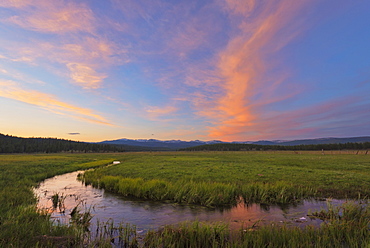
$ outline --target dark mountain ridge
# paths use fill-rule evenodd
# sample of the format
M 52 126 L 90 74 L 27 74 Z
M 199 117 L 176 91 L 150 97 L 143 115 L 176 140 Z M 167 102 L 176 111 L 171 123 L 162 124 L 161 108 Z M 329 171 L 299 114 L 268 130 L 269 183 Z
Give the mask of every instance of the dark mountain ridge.
M 182 149 L 196 146 L 214 144 L 219 144 L 223 143 L 228 144 L 244 144 L 267 145 L 292 146 L 301 145 L 335 144 L 358 143 L 370 142 L 370 136 L 364 136 L 362 137 L 358 137 L 336 138 L 331 137 L 327 138 L 307 139 L 284 141 L 280 140 L 272 141 L 265 140 L 257 141 L 225 142 L 217 140 L 209 141 L 202 141 L 198 140 L 190 141 L 173 140 L 169 140 L 143 139 L 126 139 L 126 138 L 114 140 L 110 140 L 99 142 L 99 144 L 106 144 L 125 145 L 145 147 L 158 148 L 173 150 Z

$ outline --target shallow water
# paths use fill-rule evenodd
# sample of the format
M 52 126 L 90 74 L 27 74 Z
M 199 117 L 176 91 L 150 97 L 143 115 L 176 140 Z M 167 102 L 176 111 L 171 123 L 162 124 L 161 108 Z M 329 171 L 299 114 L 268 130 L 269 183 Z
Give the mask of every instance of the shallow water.
M 34 191 L 39 200 L 38 207 L 46 210 L 51 213 L 52 218 L 61 223 L 68 223 L 72 209 L 79 203 L 83 210 L 91 207 L 91 211 L 93 215 L 92 223 L 94 224 L 98 219 L 101 223 L 112 219 L 116 223 L 124 222 L 132 224 L 136 226 L 139 232 L 145 232 L 150 229 L 157 229 L 165 225 L 174 224 L 185 221 L 198 221 L 211 223 L 220 222 L 228 223 L 233 229 L 250 227 L 255 223 L 261 225 L 272 222 L 298 226 L 314 225 L 319 226 L 322 221 L 317 219 L 311 219 L 306 215 L 310 212 L 327 208 L 327 201 L 313 201 L 306 200 L 301 203 L 296 205 L 280 206 L 262 206 L 258 204 L 253 204 L 249 206 L 240 205 L 229 209 L 211 209 L 203 207 L 149 201 L 135 200 L 127 198 L 85 185 L 81 182 L 77 180 L 78 171 L 53 177 L 42 182 Z M 56 193 L 64 196 L 65 212 L 61 213 L 59 209 L 54 209 L 51 198 Z M 342 204 L 343 200 L 332 200 L 333 205 Z

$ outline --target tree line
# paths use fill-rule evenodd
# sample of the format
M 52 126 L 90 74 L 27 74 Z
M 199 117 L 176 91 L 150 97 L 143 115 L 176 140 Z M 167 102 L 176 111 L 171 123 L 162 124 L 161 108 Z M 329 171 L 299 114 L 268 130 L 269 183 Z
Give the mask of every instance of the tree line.
M 275 145 L 263 145 L 251 144 L 229 143 L 223 143 L 203 145 L 181 149 L 179 150 L 183 151 L 251 151 L 255 150 L 266 151 L 270 150 L 303 151 L 326 150 L 366 150 L 370 149 L 370 142 L 364 142 L 362 143 L 344 143 L 322 144 L 298 145 L 287 146 Z
M 75 141 L 53 138 L 22 138 L 9 135 L 0 134 L 0 153 L 47 153 L 70 152 L 121 152 L 126 151 L 125 147 L 121 146 L 102 144 L 91 143 Z

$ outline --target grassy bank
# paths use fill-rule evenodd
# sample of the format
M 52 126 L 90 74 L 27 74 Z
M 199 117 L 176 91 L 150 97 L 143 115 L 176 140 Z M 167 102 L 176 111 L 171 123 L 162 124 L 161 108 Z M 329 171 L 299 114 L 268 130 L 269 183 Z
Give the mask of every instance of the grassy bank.
M 117 165 L 85 173 L 84 180 L 89 183 L 123 195 L 155 200 L 171 200 L 175 202 L 197 204 L 214 207 L 215 206 L 232 205 L 242 198 L 248 203 L 287 203 L 310 197 L 359 198 L 367 198 L 370 194 L 370 156 L 362 154 L 332 154 L 328 153 L 324 155 L 320 152 L 303 152 L 299 153 L 291 152 L 178 152 L 166 153 L 142 153 L 128 154 L 120 159 L 122 163 Z

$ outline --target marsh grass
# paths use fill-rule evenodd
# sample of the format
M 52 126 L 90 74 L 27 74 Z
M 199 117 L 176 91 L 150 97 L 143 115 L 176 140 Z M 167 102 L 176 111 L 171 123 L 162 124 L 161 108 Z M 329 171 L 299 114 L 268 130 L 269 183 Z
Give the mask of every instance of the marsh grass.
M 65 204 L 65 200 L 67 196 L 64 195 L 59 193 L 54 193 L 51 197 L 52 204 L 54 209 L 55 209 L 59 208 L 59 212 L 62 213 L 64 213 L 66 209 Z
M 318 218 L 326 222 L 352 222 L 361 223 L 364 221 L 370 223 L 370 209 L 369 200 L 363 199 L 365 200 L 358 200 L 357 202 L 352 200 L 346 202 L 338 206 L 333 205 L 332 201 L 330 200 L 327 201 L 327 209 L 323 209 L 307 214 L 311 217 Z
M 136 229 L 136 226 L 126 223 L 121 222 L 118 225 L 113 222 L 113 220 L 109 220 L 104 222 L 97 221 L 97 222 L 94 228 L 85 238 L 85 247 L 118 247 L 135 248 L 139 247 L 139 242 Z
M 80 204 L 77 204 L 72 210 L 70 214 L 71 218 L 70 219 L 70 223 L 78 228 L 82 228 L 85 232 L 88 232 L 93 216 L 91 212 L 92 207 L 87 208 L 86 205 L 84 211 L 80 206 Z
M 277 204 L 283 204 L 294 203 L 301 200 L 305 198 L 314 197 L 317 195 L 317 191 L 313 187 L 295 186 L 294 184 L 285 182 L 276 182 L 275 184 L 265 183 L 258 183 L 246 184 L 242 186 L 241 192 L 241 196 L 246 204 L 252 203 Z

